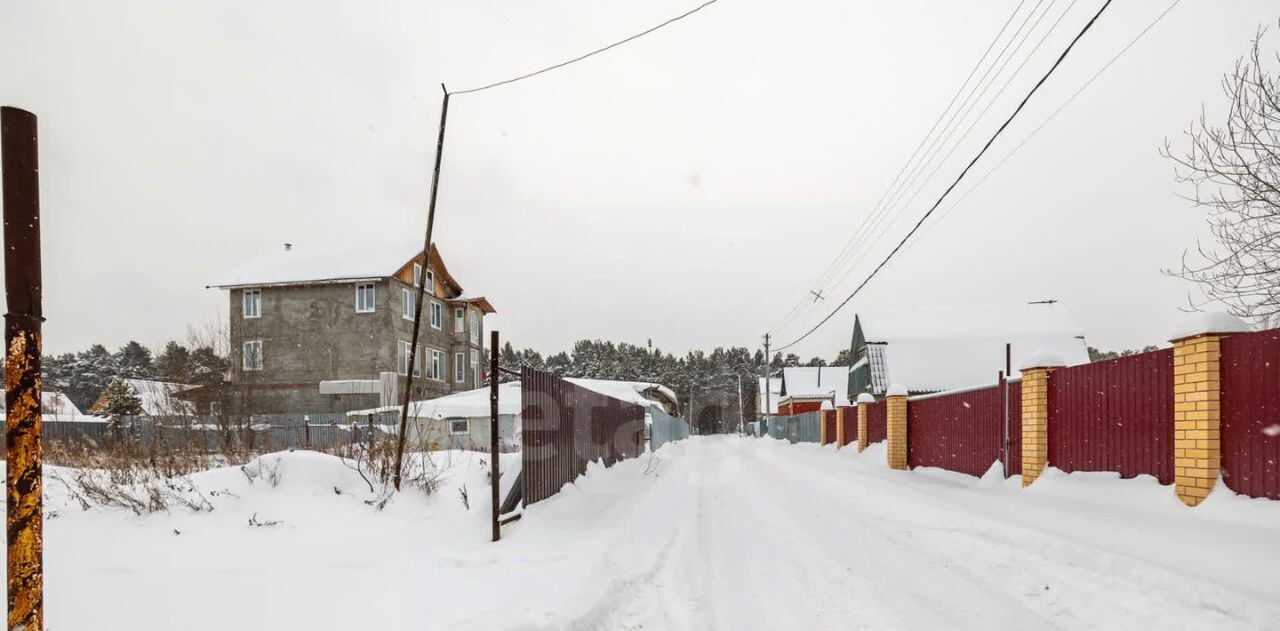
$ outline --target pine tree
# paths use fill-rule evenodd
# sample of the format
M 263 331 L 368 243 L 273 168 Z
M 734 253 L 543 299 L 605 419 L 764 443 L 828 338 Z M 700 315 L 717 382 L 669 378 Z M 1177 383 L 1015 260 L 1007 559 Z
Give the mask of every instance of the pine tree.
M 155 367 L 159 377 L 163 380 L 181 383 L 188 383 L 190 379 L 191 353 L 187 348 L 173 341 L 169 341 L 155 361 Z
M 121 347 L 114 357 L 121 376 L 130 378 L 153 379 L 156 375 L 151 351 L 135 341 L 130 341 Z
M 222 383 L 225 374 L 229 368 L 227 358 L 219 356 L 213 348 L 206 346 L 202 346 L 191 351 L 187 371 L 191 383 L 206 385 L 214 385 Z
M 108 428 L 117 428 L 121 416 L 140 415 L 144 413 L 141 401 L 130 386 L 117 377 L 111 381 L 103 392 L 103 404 L 96 412 L 108 419 Z

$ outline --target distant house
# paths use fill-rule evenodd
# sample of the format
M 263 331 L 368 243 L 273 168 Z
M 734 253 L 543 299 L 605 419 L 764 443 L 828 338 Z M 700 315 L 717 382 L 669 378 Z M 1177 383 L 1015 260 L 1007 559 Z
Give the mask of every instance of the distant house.
M 863 312 L 856 314 L 850 354 L 855 363 L 849 368 L 849 399 L 866 392 L 880 397 L 892 383 L 900 384 L 913 393 L 935 392 L 994 383 L 1006 366 L 1006 343 L 1011 345 L 1011 363 L 1015 377 L 1022 359 L 1036 352 L 1047 351 L 1059 357 L 1068 365 L 1088 363 L 1087 348 L 1082 330 L 1066 308 L 1057 302 L 1040 303 L 929 307 L 903 311 Z
M 101 419 L 84 415 L 72 401 L 61 392 L 45 390 L 41 394 L 42 422 L 100 422 Z M 0 396 L 0 414 L 7 414 L 5 398 Z
M 780 376 L 774 377 L 759 378 L 758 382 L 757 399 L 758 397 L 757 406 L 758 415 L 761 419 L 766 412 L 771 415 L 777 415 L 781 399 L 782 385 L 782 378 Z
M 228 411 L 235 413 L 332 413 L 389 404 L 399 400 L 409 371 L 414 373 L 414 398 L 433 398 L 478 387 L 483 381 L 483 316 L 496 312 L 486 298 L 466 293 L 446 266 L 437 248 L 432 247 L 429 266 L 421 246 L 409 244 L 338 251 L 306 251 L 290 248 L 253 259 L 211 285 L 228 291 L 230 300 L 230 373 Z M 418 351 L 412 367 L 409 359 L 416 304 L 416 282 L 424 276 L 426 285 Z
M 411 403 L 409 413 L 410 431 L 406 434 L 435 449 L 489 450 L 490 437 L 490 389 L 485 387 Z M 668 388 L 654 383 L 572 378 L 567 381 L 604 395 L 645 407 L 647 411 L 656 410 L 675 415 L 678 404 L 675 393 Z M 505 450 L 518 450 L 520 441 L 522 402 L 522 388 L 519 382 L 499 384 L 499 446 Z M 377 424 L 396 424 L 402 407 L 392 405 L 346 413 L 354 423 L 373 416 Z
M 837 406 L 849 406 L 848 393 L 849 370 L 845 367 L 788 367 L 783 369 L 777 414 L 790 415 L 820 410 L 825 401 Z
M 140 401 L 144 416 L 186 416 L 194 413 L 195 409 L 191 402 L 179 396 L 194 386 L 179 383 L 140 379 L 122 379 L 124 383 Z M 105 393 L 91 407 L 91 412 L 97 414 L 106 406 Z

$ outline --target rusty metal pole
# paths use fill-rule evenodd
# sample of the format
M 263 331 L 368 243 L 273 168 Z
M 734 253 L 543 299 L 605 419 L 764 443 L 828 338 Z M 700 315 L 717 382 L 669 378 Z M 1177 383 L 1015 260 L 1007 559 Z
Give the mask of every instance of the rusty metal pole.
M 489 381 L 490 379 L 490 457 L 492 541 L 497 542 L 501 536 L 499 519 L 500 505 L 500 469 L 498 460 L 499 452 L 499 332 L 491 330 Z
M 3 170 L 4 259 L 7 306 L 5 333 L 6 350 L 5 379 L 7 462 L 7 548 L 8 630 L 39 631 L 43 629 L 43 550 L 41 408 L 41 351 L 42 297 L 40 254 L 37 119 L 35 114 L 16 108 L 0 107 L 0 158 Z

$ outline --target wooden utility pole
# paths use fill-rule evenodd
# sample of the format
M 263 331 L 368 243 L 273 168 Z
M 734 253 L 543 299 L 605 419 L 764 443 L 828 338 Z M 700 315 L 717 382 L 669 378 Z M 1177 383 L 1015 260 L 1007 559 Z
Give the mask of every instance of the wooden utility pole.
M 745 435 L 745 414 L 743 408 L 742 385 L 741 373 L 737 374 L 738 396 L 739 420 L 739 435 Z
M 771 394 L 770 377 L 771 367 L 770 344 L 770 334 L 766 333 L 764 337 L 764 349 L 765 353 L 764 370 L 765 379 L 764 386 L 764 400 L 765 404 L 764 409 L 759 412 L 762 417 L 766 422 L 766 426 L 770 416 L 771 402 Z
M 489 379 L 490 383 L 490 456 L 492 541 L 497 542 L 501 537 L 499 518 L 500 506 L 499 430 L 499 335 L 499 331 L 491 331 Z
M 5 328 L 6 355 L 5 382 L 7 459 L 6 478 L 7 508 L 7 628 L 13 631 L 43 631 L 43 563 L 41 369 L 42 292 L 40 250 L 37 121 L 35 114 L 16 108 L 3 106 L 0 110 L 0 160 L 3 172 L 3 238 L 7 308 Z
M 408 363 L 406 381 L 398 433 L 393 480 L 395 488 L 398 492 L 401 488 L 403 458 L 407 429 L 409 408 L 412 397 L 412 388 L 418 350 L 426 280 L 428 276 L 436 204 L 444 144 L 450 94 L 442 83 L 443 93 L 435 162 L 430 192 L 427 224 L 424 242 L 424 263 L 422 272 L 418 278 L 413 280 L 417 286 L 416 293 L 415 309 L 410 346 L 407 359 Z

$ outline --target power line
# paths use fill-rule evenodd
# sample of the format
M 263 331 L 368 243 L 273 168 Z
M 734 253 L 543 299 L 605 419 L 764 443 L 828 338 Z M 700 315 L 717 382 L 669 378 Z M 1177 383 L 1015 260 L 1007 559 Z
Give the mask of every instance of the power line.
M 1027 55 L 1012 73 L 1006 79 L 998 91 L 969 124 L 965 130 L 942 158 L 933 168 L 904 204 L 903 209 L 913 203 L 935 176 L 972 132 L 1018 76 L 1026 65 L 1036 54 L 1048 38 L 1057 28 L 1061 22 L 1074 7 L 1078 0 L 1073 0 L 1068 6 L 1042 35 Z M 1011 61 L 1016 53 L 1030 36 L 1043 18 L 1052 8 L 1052 2 L 1027 32 L 1009 57 L 1003 61 L 1000 68 L 978 99 L 973 101 L 961 119 L 967 118 Z M 863 250 L 862 254 L 848 267 L 845 273 L 836 281 L 835 286 L 840 285 L 874 249 L 879 240 L 889 231 L 897 217 L 882 226 L 881 230 Z M 947 136 L 948 141 L 960 127 L 956 125 Z
M 1010 115 L 935 202 L 920 218 L 911 229 L 865 279 L 830 313 L 799 338 L 776 349 L 780 351 L 795 345 L 805 339 L 832 318 L 858 294 L 883 268 L 942 203 L 1018 115 L 1034 95 L 1060 66 L 1081 39 L 1093 26 L 1113 1 L 1107 0 L 1072 40 L 1047 71 L 1030 90 Z
M 850 239 L 858 241 L 848 247 L 830 270 L 831 276 L 825 278 L 818 289 L 837 288 L 874 249 L 902 213 L 926 187 L 982 119 L 986 113 L 1070 10 L 1070 6 L 1058 17 L 1001 87 L 998 93 L 968 125 L 955 143 L 950 142 L 974 110 L 983 100 L 1043 20 L 1051 11 L 1057 0 L 1038 0 L 1026 15 L 958 106 L 950 115 L 920 157 L 920 161 L 908 170 L 907 177 L 891 186 L 887 194 L 868 216 L 869 222 L 864 221 L 866 231 L 860 230 Z M 996 44 L 1023 5 L 1019 3 L 992 44 Z M 985 52 L 974 71 L 979 70 L 987 56 Z M 935 164 L 935 159 L 945 149 L 946 155 Z M 948 106 L 940 120 L 951 110 Z M 914 188 L 904 203 L 907 192 Z M 797 313 L 786 321 L 795 320 Z M 920 179 L 927 169 L 929 173 Z
M 844 267 L 848 260 L 856 253 L 859 237 L 875 228 L 867 228 L 869 222 L 883 211 L 882 206 L 891 193 L 897 189 L 901 179 L 918 157 L 922 148 L 929 142 L 939 125 L 951 110 L 989 56 L 1025 3 L 1025 0 L 1021 0 L 1008 17 L 944 108 L 939 114 L 924 137 L 922 137 L 907 160 L 892 179 L 889 185 L 859 224 L 833 260 L 814 282 L 820 289 Z M 813 304 L 806 300 L 808 294 L 804 294 L 771 330 L 780 330 L 789 325 L 806 305 Z M 951 121 L 939 133 L 944 133 Z M 976 83 L 972 89 L 978 88 Z
M 896 189 L 902 176 L 917 157 L 922 149 L 951 109 L 987 58 L 1025 2 L 1023 0 L 1014 9 L 971 70 L 944 109 L 939 115 L 890 183 L 888 187 L 857 229 L 842 249 L 842 256 L 856 244 L 856 238 L 871 216 L 882 204 L 892 191 Z M 833 275 L 839 267 L 833 263 L 818 279 L 816 284 L 820 286 Z
M 450 93 L 457 95 L 477 92 L 513 83 L 549 72 L 589 58 L 635 40 L 694 14 L 719 1 L 717 0 L 708 0 L 702 4 L 684 13 L 636 34 L 585 54 L 538 70 L 483 86 L 456 91 Z
M 956 207 L 962 204 L 970 195 L 1007 162 L 1040 131 L 1048 125 L 1083 92 L 1092 84 L 1179 4 L 1182 0 L 1175 0 L 1165 9 L 1114 56 L 1097 71 L 1039 125 L 1020 141 L 1007 155 L 976 182 L 958 199 L 940 214 L 939 220 L 925 229 L 908 247 L 915 244 L 935 227 L 944 221 Z

